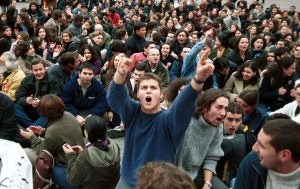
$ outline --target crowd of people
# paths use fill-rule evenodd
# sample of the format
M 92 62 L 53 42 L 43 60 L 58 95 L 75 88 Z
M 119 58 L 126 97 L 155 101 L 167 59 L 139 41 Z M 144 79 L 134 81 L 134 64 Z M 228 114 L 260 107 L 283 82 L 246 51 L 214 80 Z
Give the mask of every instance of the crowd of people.
M 300 14 L 292 4 L 288 10 L 282 10 L 275 4 L 264 8 L 264 2 L 240 0 L 134 0 L 86 0 L 30 1 L 29 7 L 17 10 L 17 0 L 1 1 L 0 28 L 0 144 L 19 148 L 9 142 L 20 143 L 27 155 L 24 162 L 32 164 L 34 178 L 13 177 L 14 172 L 8 170 L 5 164 L 15 167 L 6 154 L 0 151 L 0 180 L 0 186 L 10 187 L 10 183 L 26 188 L 38 187 L 36 174 L 46 185 L 53 183 L 62 189 L 82 188 L 151 189 L 184 188 L 221 189 L 229 188 L 242 189 L 251 188 L 260 189 L 283 188 L 298 189 L 300 185 L 300 69 Z M 40 162 L 41 154 L 54 161 L 51 178 L 41 178 L 45 172 Z M 120 148 L 113 138 L 124 137 L 124 152 L 122 158 Z

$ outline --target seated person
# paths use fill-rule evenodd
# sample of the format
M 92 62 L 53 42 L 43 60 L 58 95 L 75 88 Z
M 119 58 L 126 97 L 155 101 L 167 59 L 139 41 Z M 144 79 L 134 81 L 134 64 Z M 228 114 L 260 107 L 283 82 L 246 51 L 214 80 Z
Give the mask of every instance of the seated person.
M 51 76 L 46 72 L 45 63 L 42 59 L 35 59 L 31 64 L 31 69 L 32 73 L 27 76 L 22 80 L 21 84 L 16 93 L 16 99 L 15 104 L 16 112 L 18 123 L 22 126 L 26 128 L 32 125 L 38 125 L 44 127 L 46 126 L 47 120 L 44 118 L 39 116 L 37 109 L 37 107 L 42 97 L 47 94 L 57 94 L 58 90 L 57 80 L 52 76 Z
M 61 56 L 58 63 L 51 67 L 47 70 L 48 73 L 56 78 L 58 83 L 60 92 L 65 84 L 75 75 L 75 71 L 79 64 L 80 64 L 79 55 L 78 53 L 72 52 L 67 52 L 62 55 Z
M 257 140 L 253 147 L 253 152 L 249 153 L 243 160 L 238 171 L 235 183 L 233 189 L 248 189 L 279 188 L 298 189 L 300 185 L 300 137 L 299 139 L 300 131 L 300 125 L 290 119 L 275 119 L 266 122 L 259 133 Z
M 298 84 L 295 86 L 294 93 L 295 100 L 287 104 L 281 108 L 273 112 L 271 112 L 271 115 L 278 113 L 282 113 L 287 115 L 292 118 L 298 116 L 300 112 L 300 84 Z
M 158 49 L 154 48 L 153 48 L 148 51 L 147 60 L 142 63 L 146 65 L 146 73 L 148 72 L 153 73 L 158 76 L 162 81 L 162 86 L 163 88 L 167 88 L 169 84 L 170 79 L 168 70 L 165 68 L 163 64 L 160 60 L 160 53 Z
M 236 102 L 231 102 L 228 107 L 227 113 L 223 123 L 224 127 L 224 137 L 221 146 L 224 152 L 224 156 L 219 160 L 217 167 L 217 173 L 219 177 L 229 185 L 231 180 L 235 177 L 238 170 L 239 165 L 244 157 L 251 150 L 252 146 L 256 141 L 256 137 L 251 132 L 243 130 L 242 120 L 243 114 L 243 110 L 241 106 Z
M 12 141 L 16 141 L 16 137 L 18 134 L 18 129 L 15 111 L 14 105 L 10 98 L 6 95 L 0 92 L 0 134 L 0 138 L 3 139 Z
M 35 59 L 42 59 L 44 58 L 40 56 L 35 53 L 35 49 L 33 47 L 32 43 L 28 41 L 21 41 L 16 48 L 16 53 L 15 53 L 18 58 L 18 60 L 20 67 L 22 70 L 26 75 L 30 75 L 32 73 L 31 66 L 31 62 Z M 49 66 L 53 65 L 53 63 L 49 61 L 45 60 L 45 66 L 49 67 Z
M 120 148 L 117 143 L 111 140 L 106 137 L 106 123 L 104 119 L 100 117 L 96 116 L 89 116 L 86 120 L 84 133 L 87 140 L 89 141 L 86 145 L 85 149 L 81 148 L 81 146 L 71 146 L 68 144 L 64 144 L 62 147 L 66 155 L 68 162 L 67 166 L 68 168 L 68 180 L 70 183 L 78 188 L 99 188 L 106 189 L 115 187 L 119 179 L 120 175 Z
M 245 62 L 245 63 L 239 67 L 237 71 L 233 73 L 227 81 L 224 87 L 224 91 L 229 95 L 230 99 L 230 101 L 235 101 L 236 97 L 242 92 L 245 90 L 258 90 L 259 88 L 259 82 L 260 78 L 259 73 L 259 68 L 258 64 L 250 60 L 246 61 Z
M 61 188 L 68 189 L 74 188 L 67 181 L 67 169 L 66 171 L 67 160 L 65 155 L 61 147 L 65 142 L 73 146 L 78 145 L 84 148 L 84 141 L 79 123 L 76 120 L 70 113 L 64 111 L 65 107 L 62 101 L 58 96 L 51 94 L 47 94 L 41 98 L 40 102 L 38 106 L 39 113 L 48 120 L 49 120 L 49 124 L 48 124 L 44 134 L 44 138 L 39 137 L 32 131 L 36 131 L 30 127 L 26 130 L 20 130 L 21 135 L 25 138 L 30 141 L 33 153 L 29 155 L 28 151 L 31 149 L 26 149 L 26 152 L 30 159 L 34 162 L 37 157 L 36 155 L 42 150 L 46 150 L 54 156 L 55 164 L 52 170 L 52 178 L 55 183 Z
M 17 59 L 16 59 L 15 55 L 10 52 L 5 52 L 1 55 L 0 66 L 0 80 L 1 92 L 5 94 L 13 101 L 15 101 L 15 95 L 16 91 L 20 85 L 22 80 L 25 78 L 25 75 L 18 65 Z
M 102 85 L 94 76 L 94 72 L 93 65 L 89 63 L 82 63 L 79 67 L 79 72 L 78 77 L 73 77 L 64 87 L 62 92 L 61 97 L 66 107 L 66 111 L 68 111 L 75 116 L 78 122 L 83 126 L 85 119 L 88 115 L 95 115 L 103 117 L 105 113 L 108 109 L 108 105 L 106 97 L 106 93 Z

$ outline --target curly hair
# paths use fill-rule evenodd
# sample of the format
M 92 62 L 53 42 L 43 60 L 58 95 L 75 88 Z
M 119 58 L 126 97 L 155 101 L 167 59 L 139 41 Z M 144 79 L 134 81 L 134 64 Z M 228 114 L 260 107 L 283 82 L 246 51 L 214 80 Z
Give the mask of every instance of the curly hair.
M 151 162 L 141 167 L 137 176 L 138 180 L 138 183 L 136 189 L 196 189 L 196 187 L 191 179 L 187 174 L 187 173 L 181 170 L 173 164 L 165 162 Z

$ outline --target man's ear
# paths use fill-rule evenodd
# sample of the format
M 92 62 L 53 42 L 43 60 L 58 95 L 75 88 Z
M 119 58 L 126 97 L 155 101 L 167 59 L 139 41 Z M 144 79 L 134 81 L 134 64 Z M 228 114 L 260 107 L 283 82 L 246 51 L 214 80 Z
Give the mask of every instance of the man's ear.
M 282 162 L 286 162 L 292 160 L 292 154 L 290 150 L 289 149 L 286 149 L 282 150 L 279 152 L 280 158 Z

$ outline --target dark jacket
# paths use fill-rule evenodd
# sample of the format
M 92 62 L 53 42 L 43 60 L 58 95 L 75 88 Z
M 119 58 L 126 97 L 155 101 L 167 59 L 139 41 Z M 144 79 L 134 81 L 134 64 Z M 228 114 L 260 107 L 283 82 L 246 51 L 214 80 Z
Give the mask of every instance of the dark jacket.
M 255 134 L 256 138 L 260 130 L 264 124 L 268 115 L 260 110 L 261 109 L 257 108 L 249 115 L 244 115 L 243 118 L 243 123 L 245 127 L 249 127 L 248 128 L 251 132 Z
M 15 110 L 13 103 L 9 97 L 2 93 L 0 93 L 0 139 L 13 140 L 14 140 L 15 137 L 19 132 L 16 119 Z
M 37 82 L 34 76 L 31 74 L 25 77 L 22 81 L 20 86 L 16 92 L 16 103 L 21 105 L 24 106 L 26 105 L 26 98 L 33 94 L 34 99 L 35 98 L 40 98 L 47 94 L 57 94 L 58 92 L 58 87 L 56 78 L 51 76 L 46 72 L 44 78 L 39 82 L 38 86 L 38 90 L 37 92 L 36 82 Z
M 142 52 L 143 52 L 143 47 L 146 42 L 146 39 L 142 37 L 141 37 L 134 33 L 135 34 L 133 34 L 127 39 L 126 44 L 128 48 L 130 56 L 131 55 L 135 53 Z
M 291 77 L 287 77 L 283 78 L 282 83 L 282 87 L 283 87 L 288 91 L 283 95 L 279 95 L 278 91 L 279 87 L 274 87 L 272 86 L 272 82 L 273 78 L 271 77 L 264 77 L 262 81 L 262 82 L 260 90 L 260 103 L 264 104 L 270 111 L 274 111 L 293 101 L 294 99 L 295 98 L 291 97 L 290 92 L 294 87 L 295 80 Z
M 79 189 L 92 189 L 96 188 L 107 189 L 114 189 L 118 181 L 120 173 L 120 149 L 118 145 L 114 141 L 110 140 L 110 144 L 108 146 L 108 150 L 106 151 L 93 146 L 88 147 L 82 152 L 77 155 L 76 153 L 70 153 L 66 155 L 68 162 L 68 181 Z
M 234 63 L 238 66 L 241 66 L 246 60 L 250 60 L 251 56 L 250 58 L 250 54 L 249 51 L 246 51 L 245 53 L 245 57 L 244 61 L 241 57 L 239 52 L 234 50 L 230 53 L 229 53 L 227 57 L 229 61 L 230 61 Z
M 108 105 L 106 97 L 106 93 L 101 83 L 99 82 L 94 78 L 92 79 L 91 84 L 87 89 L 86 93 L 83 97 L 83 93 L 81 87 L 77 81 L 78 77 L 73 77 L 64 87 L 61 96 L 62 100 L 63 100 L 66 107 L 66 110 L 73 114 L 75 116 L 77 116 L 80 112 L 81 111 L 88 111 L 89 114 L 100 116 L 103 116 L 104 114 L 108 109 Z
M 65 84 L 70 80 L 71 80 L 72 77 L 75 76 L 75 71 L 71 74 L 69 74 L 66 72 L 61 64 L 57 64 L 52 66 L 46 71 L 50 74 L 48 75 L 50 75 L 56 78 L 59 90 L 59 92 L 61 92 Z
M 148 72 L 153 73 L 157 75 L 158 76 L 159 76 L 162 81 L 162 86 L 163 88 L 167 88 L 169 84 L 170 81 L 169 74 L 168 70 L 165 68 L 161 62 L 158 62 L 158 64 L 156 70 L 153 72 L 151 70 L 151 68 L 148 60 L 147 60 L 142 63 L 146 65 L 146 67 L 145 72 L 147 73 Z
M 263 168 L 260 163 L 259 157 L 258 157 L 257 153 L 253 152 L 250 152 L 243 160 L 239 168 L 236 179 L 235 184 L 233 188 L 236 189 L 263 189 L 266 187 L 267 169 Z

